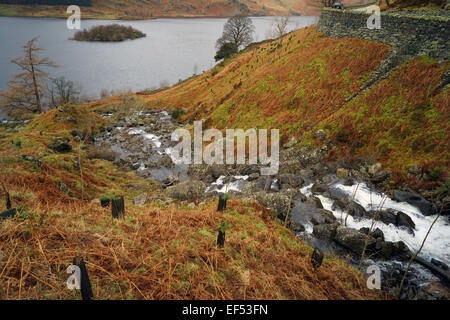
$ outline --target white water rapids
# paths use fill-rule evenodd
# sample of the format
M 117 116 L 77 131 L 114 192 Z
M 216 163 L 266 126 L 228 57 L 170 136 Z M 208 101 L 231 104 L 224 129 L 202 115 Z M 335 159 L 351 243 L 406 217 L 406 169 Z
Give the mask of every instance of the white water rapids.
M 347 186 L 340 184 L 336 184 L 333 186 L 345 192 L 351 199 L 357 188 L 354 201 L 363 206 L 365 210 L 393 209 L 405 213 L 410 216 L 416 226 L 414 231 L 415 235 L 408 233 L 405 229 L 401 229 L 391 224 L 387 225 L 379 221 L 375 223 L 374 228 L 378 228 L 382 230 L 387 241 L 403 241 L 414 254 L 419 249 L 428 230 L 437 216 L 424 216 L 419 209 L 407 203 L 394 201 L 384 194 L 369 189 L 366 184 L 362 183 L 357 187 L 357 185 Z M 444 217 L 440 217 L 433 227 L 419 256 L 429 261 L 432 257 L 450 265 L 450 225 Z M 332 211 L 336 218 L 340 221 L 345 218 L 346 213 L 338 209 L 331 210 L 333 200 L 318 194 L 318 196 L 323 205 L 324 209 Z M 365 219 L 357 220 L 348 215 L 347 226 L 358 230 L 363 227 L 370 227 L 373 220 Z M 301 192 L 307 196 L 311 195 L 311 185 L 301 188 Z M 379 207 L 382 202 L 382 208 Z

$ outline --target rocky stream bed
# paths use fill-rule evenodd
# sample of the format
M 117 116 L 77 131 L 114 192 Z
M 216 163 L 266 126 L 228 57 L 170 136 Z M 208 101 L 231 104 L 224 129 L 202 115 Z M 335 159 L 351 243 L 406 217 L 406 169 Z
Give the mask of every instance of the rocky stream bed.
M 437 213 L 440 203 L 433 203 L 412 190 L 395 190 L 387 194 L 381 191 L 380 183 L 389 178 L 389 171 L 383 170 L 380 164 L 361 164 L 358 169 L 342 167 L 324 160 L 327 152 L 326 146 L 316 149 L 295 147 L 295 141 L 288 142 L 280 152 L 280 168 L 277 176 L 261 176 L 259 165 L 175 165 L 171 160 L 172 146 L 178 142 L 171 142 L 171 133 L 179 126 L 166 111 L 155 110 L 143 112 L 137 112 L 123 119 L 113 120 L 95 138 L 95 147 L 114 151 L 114 161 L 122 170 L 135 170 L 137 174 L 159 182 L 164 190 L 164 200 L 171 199 L 188 202 L 193 206 L 197 203 L 227 193 L 233 198 L 255 200 L 271 210 L 281 223 L 286 223 L 303 240 L 326 253 L 340 255 L 358 268 L 363 250 L 364 258 L 361 264 L 361 271 L 366 272 L 369 265 L 378 265 L 382 274 L 382 289 L 394 293 L 400 282 L 410 257 L 420 246 Z M 412 265 L 405 282 L 401 299 L 449 299 L 450 234 L 449 211 L 447 206 L 434 226 L 419 256 Z M 135 198 L 135 204 L 141 205 L 150 200 L 144 195 Z M 325 132 L 317 131 L 317 137 L 327 142 Z M 114 111 L 102 115 L 114 119 Z M 410 174 L 415 174 L 413 167 Z

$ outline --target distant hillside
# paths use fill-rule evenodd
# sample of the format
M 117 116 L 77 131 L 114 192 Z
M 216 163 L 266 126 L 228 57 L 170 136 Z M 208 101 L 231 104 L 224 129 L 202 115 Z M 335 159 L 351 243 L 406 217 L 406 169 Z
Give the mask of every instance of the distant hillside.
M 71 4 L 85 5 L 82 9 L 83 18 L 124 19 L 161 17 L 162 16 L 168 17 L 183 16 L 187 17 L 198 16 L 227 16 L 238 13 L 249 15 L 319 15 L 323 3 L 319 0 L 196 0 L 182 1 L 160 0 L 80 0 L 71 2 Z M 34 0 L 35 5 L 22 5 L 28 1 L 16 0 L 0 0 L 0 15 L 7 16 L 65 17 L 66 17 L 66 0 Z M 345 5 L 365 4 L 372 1 L 366 0 L 346 0 Z M 63 6 L 57 6 L 60 2 Z M 52 5 L 43 5 L 47 3 Z

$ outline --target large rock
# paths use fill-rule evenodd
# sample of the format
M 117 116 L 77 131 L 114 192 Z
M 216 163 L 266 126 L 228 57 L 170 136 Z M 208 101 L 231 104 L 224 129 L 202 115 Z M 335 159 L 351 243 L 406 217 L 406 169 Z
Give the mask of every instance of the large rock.
M 336 230 L 338 226 L 338 224 L 321 224 L 317 225 L 314 225 L 313 229 L 313 233 L 317 238 L 322 240 L 331 241 L 335 238 L 336 234 Z
M 428 201 L 419 194 L 411 191 L 394 190 L 392 196 L 393 199 L 400 202 L 406 202 L 418 208 L 419 208 L 423 215 L 427 216 L 432 215 L 436 212 L 435 211 L 432 203 Z
M 148 194 L 145 193 L 141 194 L 137 196 L 133 199 L 134 205 L 139 206 L 143 206 L 147 201 L 147 195 Z
M 397 214 L 396 225 L 399 227 L 405 227 L 412 233 L 415 228 L 415 224 L 411 218 L 406 214 L 402 212 L 397 212 Z
M 199 200 L 203 198 L 206 186 L 202 181 L 194 180 L 188 180 L 173 186 L 166 188 L 165 193 L 166 196 L 171 198 L 180 200 L 185 201 L 190 201 Z
M 368 252 L 374 249 L 376 244 L 376 240 L 372 236 L 364 234 L 354 229 L 349 228 L 344 226 L 338 226 L 336 229 L 336 234 L 334 240 L 341 245 L 354 252 L 358 254 L 362 254 L 367 238 L 367 244 L 366 251 Z
M 283 174 L 279 174 L 278 177 L 278 182 L 281 188 L 282 185 L 288 185 L 291 187 L 296 188 L 300 187 L 303 183 L 303 179 L 300 176 L 292 174 L 287 173 Z
M 263 191 L 255 194 L 256 199 L 259 203 L 268 208 L 273 212 L 275 216 L 282 220 L 286 219 L 286 216 L 290 210 L 290 199 L 287 195 L 280 193 L 268 193 Z
M 406 258 L 409 254 L 410 252 L 408 248 L 404 242 L 400 241 L 396 242 L 392 242 L 386 241 L 387 242 L 382 242 L 381 247 L 379 251 L 379 254 L 386 259 L 394 258 L 395 257 Z
M 360 219 L 366 216 L 366 211 L 362 206 L 357 203 L 353 201 L 352 200 L 348 206 L 348 211 L 350 216 L 351 215 L 352 217 Z

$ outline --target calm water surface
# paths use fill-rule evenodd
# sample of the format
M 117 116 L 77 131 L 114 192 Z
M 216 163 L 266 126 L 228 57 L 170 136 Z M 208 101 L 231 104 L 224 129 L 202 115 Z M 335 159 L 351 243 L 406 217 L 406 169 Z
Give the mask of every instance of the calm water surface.
M 50 70 L 51 76 L 63 76 L 81 86 L 84 94 L 97 97 L 102 89 L 115 90 L 124 90 L 129 89 L 136 91 L 160 86 L 161 81 L 166 81 L 171 84 L 201 72 L 214 66 L 215 42 L 221 35 L 226 19 L 159 19 L 143 21 L 114 21 L 90 20 L 82 21 L 82 29 L 97 25 L 118 23 L 124 25 L 131 25 L 147 34 L 146 38 L 116 43 L 81 42 L 69 40 L 75 31 L 66 28 L 66 21 L 61 19 L 18 18 L 0 17 L 0 90 L 7 88 L 7 82 L 18 69 L 9 60 L 22 55 L 22 46 L 33 37 L 39 36 L 38 45 L 45 50 L 43 54 L 56 62 L 61 67 Z M 268 38 L 268 31 L 273 27 L 274 17 L 256 17 L 252 19 L 256 29 L 255 40 L 260 41 Z M 318 17 L 292 17 L 289 30 L 297 29 L 316 23 Z

